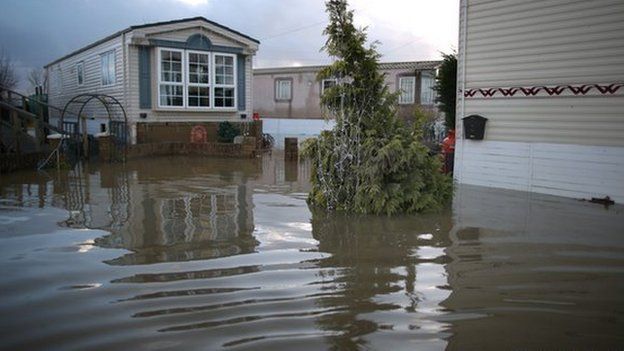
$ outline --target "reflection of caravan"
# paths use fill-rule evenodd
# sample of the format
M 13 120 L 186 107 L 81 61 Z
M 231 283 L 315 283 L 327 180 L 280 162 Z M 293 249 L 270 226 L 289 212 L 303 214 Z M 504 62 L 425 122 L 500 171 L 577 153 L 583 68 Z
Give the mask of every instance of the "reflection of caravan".
M 251 115 L 252 107 L 251 85 L 252 57 L 258 49 L 259 42 L 255 39 L 202 17 L 132 26 L 93 43 L 52 62 L 45 66 L 49 79 L 49 103 L 54 106 L 63 107 L 72 97 L 85 93 L 110 95 L 120 101 L 127 113 L 132 140 L 136 142 L 137 127 L 147 133 L 157 133 L 150 128 L 158 125 L 160 133 L 166 133 L 176 128 L 177 123 L 221 121 L 241 121 Z M 94 100 L 84 111 L 87 121 L 89 134 L 100 133 L 108 124 L 106 109 Z M 60 114 L 56 111 L 50 111 L 53 123 Z

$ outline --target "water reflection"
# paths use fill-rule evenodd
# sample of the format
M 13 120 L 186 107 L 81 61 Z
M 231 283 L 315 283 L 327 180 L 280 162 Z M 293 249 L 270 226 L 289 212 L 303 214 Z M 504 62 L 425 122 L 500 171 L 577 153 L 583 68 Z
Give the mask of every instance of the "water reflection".
M 624 208 L 618 207 L 609 209 L 580 201 L 542 195 L 465 186 L 457 189 L 453 203 L 454 227 L 449 233 L 450 245 L 444 250 L 451 259 L 446 268 L 452 293 L 441 305 L 449 310 L 450 334 L 448 349 L 610 349 L 623 347 L 624 339 L 620 331 L 624 322 Z M 478 338 L 473 337 L 487 330 L 487 337 Z
M 306 163 L 284 161 L 283 154 L 275 153 L 256 160 L 236 160 L 183 157 L 134 160 L 126 164 L 84 165 L 69 171 L 40 174 L 25 172 L 0 178 L 0 260 L 5 272 L 0 280 L 0 349 L 270 349 L 274 350 L 435 349 L 618 349 L 624 344 L 619 331 L 624 325 L 624 211 L 620 205 L 609 209 L 575 200 L 473 187 L 458 187 L 451 207 L 435 213 L 396 217 L 344 216 L 309 210 L 305 202 L 309 173 Z
M 319 242 L 319 250 L 333 255 L 319 262 L 319 266 L 329 269 L 322 271 L 324 289 L 337 289 L 341 292 L 338 296 L 319 300 L 318 304 L 325 307 L 342 308 L 340 312 L 318 318 L 317 323 L 321 329 L 337 332 L 335 336 L 329 338 L 333 350 L 354 349 L 361 347 L 401 349 L 408 345 L 431 348 L 444 348 L 444 324 L 436 322 L 435 317 L 445 313 L 438 305 L 449 295 L 444 269 L 448 259 L 443 250 L 449 244 L 448 233 L 451 227 L 449 212 L 403 217 L 346 216 L 314 211 L 312 218 L 312 234 Z M 374 338 L 367 337 L 377 331 Z

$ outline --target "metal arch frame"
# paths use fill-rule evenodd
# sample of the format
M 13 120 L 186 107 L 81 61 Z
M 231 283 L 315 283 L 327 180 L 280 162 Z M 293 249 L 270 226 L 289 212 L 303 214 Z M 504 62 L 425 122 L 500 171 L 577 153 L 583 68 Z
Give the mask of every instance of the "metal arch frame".
M 96 99 L 105 107 L 109 120 L 109 121 L 113 120 L 111 113 L 110 107 L 110 103 L 105 99 L 110 99 L 114 105 L 118 105 L 123 114 L 124 122 L 127 126 L 127 115 L 125 110 L 122 104 L 114 97 L 109 95 L 103 94 L 99 94 L 83 93 L 75 96 L 66 103 L 61 114 L 60 122 L 61 126 L 65 119 L 66 112 L 68 112 L 68 107 L 73 104 L 82 104 L 79 111 L 77 115 L 78 118 L 86 118 L 82 114 L 82 112 L 86 106 L 91 100 Z M 80 101 L 81 98 L 88 98 L 84 101 Z
M 122 122 L 120 119 L 114 118 L 111 109 L 115 105 L 119 107 L 123 116 L 123 123 L 125 126 L 125 139 L 122 144 L 127 145 L 128 131 L 128 123 L 126 111 L 122 104 L 114 97 L 109 95 L 103 94 L 84 93 L 75 96 L 66 103 L 62 111 L 60 119 L 60 128 L 63 129 L 63 125 L 65 121 L 65 117 L 69 107 L 74 104 L 81 104 L 79 111 L 76 115 L 77 135 L 84 134 L 83 139 L 86 144 L 86 135 L 87 131 L 83 127 L 81 121 L 87 118 L 81 114 L 88 103 L 95 99 L 101 103 L 105 108 L 108 116 L 109 126 L 110 127 L 111 122 L 116 121 Z

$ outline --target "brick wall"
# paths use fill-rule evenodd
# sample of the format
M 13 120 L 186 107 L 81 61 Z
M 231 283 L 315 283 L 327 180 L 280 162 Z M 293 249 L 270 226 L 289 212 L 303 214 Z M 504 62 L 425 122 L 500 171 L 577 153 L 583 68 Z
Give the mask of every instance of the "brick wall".
M 137 123 L 137 144 L 158 143 L 168 143 L 172 142 L 181 143 L 188 143 L 190 140 L 191 131 L 194 126 L 200 125 L 205 127 L 207 132 L 207 138 L 208 142 L 218 142 L 217 131 L 220 122 L 150 122 L 148 123 L 144 122 L 142 123 Z M 244 123 L 248 124 L 249 136 L 256 138 L 257 142 L 261 142 L 262 128 L 262 121 L 250 121 L 248 122 L 229 122 L 241 125 Z

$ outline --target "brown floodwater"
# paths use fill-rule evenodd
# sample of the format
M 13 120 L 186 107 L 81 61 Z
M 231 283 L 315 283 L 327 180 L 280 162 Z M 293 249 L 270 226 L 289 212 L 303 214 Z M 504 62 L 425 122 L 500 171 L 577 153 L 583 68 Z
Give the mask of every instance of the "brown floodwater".
M 456 187 L 453 201 L 445 209 L 427 214 L 394 217 L 330 215 L 310 210 L 305 202 L 310 169 L 304 164 L 283 161 L 283 154 L 277 153 L 253 160 L 217 159 L 194 157 L 166 157 L 134 160 L 123 164 L 84 164 L 70 171 L 23 172 L 0 176 L 0 348 L 10 350 L 216 350 L 350 350 L 354 349 L 383 350 L 624 349 L 624 208 L 616 205 L 609 208 L 572 199 L 467 186 Z

